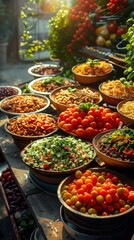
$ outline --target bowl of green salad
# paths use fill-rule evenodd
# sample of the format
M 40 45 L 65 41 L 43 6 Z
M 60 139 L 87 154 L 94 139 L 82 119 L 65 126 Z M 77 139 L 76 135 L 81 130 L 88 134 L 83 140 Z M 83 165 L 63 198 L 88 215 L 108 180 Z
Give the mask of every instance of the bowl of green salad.
M 91 143 L 82 141 L 81 139 L 76 138 L 72 136 L 63 137 L 56 134 L 50 137 L 46 137 L 35 141 L 26 146 L 21 152 L 21 156 L 22 160 L 29 168 L 32 173 L 38 178 L 48 183 L 58 184 L 66 177 L 72 173 L 79 169 L 84 169 L 88 167 L 90 163 L 94 160 L 96 154 L 93 147 Z

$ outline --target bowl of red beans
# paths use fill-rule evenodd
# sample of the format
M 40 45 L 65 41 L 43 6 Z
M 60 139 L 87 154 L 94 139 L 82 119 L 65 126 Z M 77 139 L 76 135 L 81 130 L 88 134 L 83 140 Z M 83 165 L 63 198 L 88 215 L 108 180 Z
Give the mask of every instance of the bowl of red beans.
M 129 127 L 125 127 L 121 129 L 112 129 L 99 134 L 94 137 L 92 142 L 97 155 L 103 162 L 110 166 L 118 168 L 130 169 L 134 169 L 134 129 L 133 129 Z
M 45 96 L 40 95 L 36 94 L 32 94 L 26 93 L 28 94 L 15 95 L 7 97 L 2 100 L 0 104 L 0 110 L 6 114 L 10 117 L 12 116 L 12 117 L 16 115 L 20 115 L 26 113 L 36 113 L 45 111 L 49 106 L 50 104 L 50 100 Z
M 84 232 L 94 236 L 108 236 L 108 234 L 112 235 L 113 233 L 118 231 L 120 226 L 124 227 L 128 220 L 134 209 L 134 185 L 133 181 L 123 175 L 116 172 L 107 168 L 89 168 L 85 170 L 78 170 L 73 174 L 62 181 L 59 185 L 57 191 L 58 198 L 62 206 L 62 215 L 64 211 L 65 220 L 71 224 L 68 226 L 73 226 L 77 229 L 79 229 L 80 233 Z M 96 239 L 102 239 L 101 237 Z
M 5 130 L 11 135 L 13 139 L 15 144 L 20 148 L 22 149 L 33 141 L 41 138 L 49 136 L 57 132 L 58 130 L 58 126 L 56 117 L 52 116 L 51 114 L 43 113 L 34 113 L 30 114 L 21 114 L 21 115 L 10 118 L 8 122 L 5 125 Z
M 49 76 L 49 77 L 51 76 L 52 77 L 62 74 L 63 70 L 64 69 L 59 66 L 54 64 L 45 64 L 41 63 L 43 64 L 38 64 L 33 66 L 28 69 L 28 73 L 34 77 L 36 78 L 39 77 L 37 78 L 41 77 L 45 77 Z
M 15 86 L 0 86 L 0 101 L 5 98 L 13 95 L 20 95 L 22 92 L 20 88 Z

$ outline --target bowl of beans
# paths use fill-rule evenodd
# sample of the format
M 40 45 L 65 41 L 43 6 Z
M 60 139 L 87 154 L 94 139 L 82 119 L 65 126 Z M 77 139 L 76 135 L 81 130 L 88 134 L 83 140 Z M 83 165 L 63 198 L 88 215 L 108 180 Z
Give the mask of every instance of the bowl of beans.
M 23 94 L 19 95 L 14 95 L 6 98 L 1 101 L 0 107 L 1 111 L 7 114 L 8 116 L 19 115 L 23 113 L 33 113 L 42 112 L 46 110 L 49 106 L 50 104 L 50 100 L 45 96 L 34 94 Z
M 29 68 L 28 71 L 29 74 L 36 78 L 38 77 L 39 79 L 39 77 L 54 76 L 60 75 L 63 71 L 63 70 L 60 66 L 52 64 L 38 64 L 36 65 L 35 65 Z
M 71 136 L 63 137 L 55 134 L 52 136 L 37 140 L 27 146 L 22 150 L 21 154 L 22 160 L 38 178 L 48 183 L 58 184 L 64 178 L 73 172 L 77 169 L 82 169 L 87 167 L 93 160 L 95 156 L 95 152 L 91 143 L 87 142 L 83 142 L 81 139 L 77 139 Z
M 128 178 L 114 171 L 107 168 L 90 168 L 82 170 L 78 170 L 70 176 L 63 180 L 59 185 L 57 191 L 58 198 L 63 207 L 65 219 L 72 225 L 80 230 L 80 233 L 84 231 L 86 233 L 100 237 L 103 236 L 104 238 L 96 238 L 99 239 L 105 239 L 104 235 L 109 236 L 118 230 L 121 224 L 125 225 L 128 220 L 128 218 L 132 213 L 134 209 L 134 183 Z
M 20 95 L 22 93 L 21 89 L 15 86 L 0 86 L 0 101 L 5 98 L 13 95 Z
M 124 85 L 120 80 L 116 79 L 117 80 L 109 80 L 100 84 L 99 86 L 99 90 L 101 94 L 104 101 L 108 104 L 113 106 L 117 106 L 117 104 L 124 100 L 131 98 L 134 98 L 134 84 L 129 86 Z
M 28 89 L 29 87 L 30 91 L 36 94 L 39 94 L 48 95 L 54 90 L 57 88 L 61 87 L 62 86 L 70 86 L 75 84 L 74 80 L 68 79 L 69 78 L 64 78 L 60 76 L 55 76 L 53 77 L 44 77 L 35 79 L 28 84 Z
M 117 106 L 117 110 L 119 114 L 122 121 L 125 125 L 130 124 L 134 124 L 134 98 L 132 99 L 128 99 L 120 102 Z
M 69 107 L 72 105 L 79 105 L 80 103 L 84 103 L 91 102 L 95 104 L 97 104 L 101 102 L 102 100 L 101 94 L 95 89 L 88 87 L 80 85 L 77 85 L 73 86 L 69 86 L 71 87 L 66 86 L 64 87 L 60 87 L 54 90 L 50 93 L 50 100 L 54 107 L 60 112 L 64 111 Z
M 93 138 L 93 142 L 92 142 L 97 155 L 102 161 L 108 165 L 113 167 L 129 169 L 134 168 L 134 131 L 133 129 L 129 127 L 124 127 L 126 128 L 118 129 L 114 129 L 106 131 L 102 133 L 100 133 Z
M 5 125 L 5 130 L 13 137 L 14 141 L 14 142 L 19 148 L 23 148 L 29 144 L 31 142 L 38 139 L 49 136 L 57 132 L 58 130 L 58 126 L 56 117 L 46 113 L 34 113 L 30 114 L 21 114 L 20 116 L 16 116 L 9 119 L 9 120 Z
M 72 68 L 72 72 L 75 80 L 79 82 L 81 84 L 88 85 L 92 83 L 95 83 L 101 81 L 107 80 L 111 73 L 112 73 L 113 69 L 113 65 L 105 61 L 99 61 L 99 64 L 95 64 L 94 67 L 91 67 L 90 63 L 83 63 L 76 65 Z

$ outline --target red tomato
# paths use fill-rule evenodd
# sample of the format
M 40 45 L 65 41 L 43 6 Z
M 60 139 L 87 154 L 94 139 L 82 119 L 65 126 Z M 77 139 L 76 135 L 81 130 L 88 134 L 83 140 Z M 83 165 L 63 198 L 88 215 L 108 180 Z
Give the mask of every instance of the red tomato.
M 88 121 L 91 122 L 95 121 L 94 120 L 94 116 L 93 115 L 89 115 L 88 117 Z
M 97 124 L 94 120 L 93 122 L 89 123 L 89 126 L 94 129 L 97 128 Z
M 81 122 L 81 123 L 83 126 L 84 127 L 88 127 L 89 126 L 89 122 L 88 119 L 84 118 Z
M 85 130 L 82 128 L 78 128 L 77 130 L 76 128 L 75 134 L 79 137 L 84 137 L 85 135 Z
M 73 127 L 77 127 L 78 125 L 78 120 L 74 118 L 71 120 L 71 125 L 72 123 Z
M 116 33 L 117 29 L 117 27 L 118 27 L 116 22 L 114 21 L 110 23 L 109 23 L 107 27 L 108 27 L 108 31 L 111 33 Z
M 109 123 L 105 123 L 104 127 L 108 130 L 113 128 L 113 126 Z
M 86 112 L 82 111 L 81 110 L 79 114 L 81 118 L 84 118 L 86 116 Z
M 67 123 L 63 125 L 63 129 L 64 127 L 66 131 L 71 132 L 72 132 L 73 128 L 72 124 L 68 123 Z
M 118 27 L 117 32 L 116 30 L 116 35 L 119 36 L 120 36 L 126 32 L 126 29 L 122 27 Z
M 85 132 L 88 138 L 93 138 L 93 137 L 95 134 L 95 132 L 93 128 L 91 127 L 89 127 L 85 129 Z
M 75 118 L 78 118 L 80 115 L 78 111 L 75 111 L 73 114 L 74 119 Z

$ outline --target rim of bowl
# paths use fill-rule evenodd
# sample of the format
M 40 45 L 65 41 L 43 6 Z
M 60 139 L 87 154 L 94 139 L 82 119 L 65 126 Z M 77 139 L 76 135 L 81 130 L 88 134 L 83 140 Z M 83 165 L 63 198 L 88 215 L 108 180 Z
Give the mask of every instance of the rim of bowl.
M 91 87 L 85 86 L 83 86 L 79 84 L 72 86 L 66 86 L 60 87 L 56 89 L 51 92 L 49 98 L 50 96 L 50 100 L 54 101 L 55 103 L 60 105 L 64 107 L 70 107 L 71 105 L 75 105 L 73 103 L 68 105 L 60 103 L 54 99 L 55 92 L 59 91 L 61 89 L 65 89 L 69 87 L 74 88 L 79 88 L 77 89 L 81 88 L 79 89 L 87 88 L 88 87 L 91 91 L 94 90 L 93 92 L 98 92 L 100 95 L 100 100 L 95 104 L 99 104 L 102 100 L 103 99 L 99 91 Z
M 59 67 L 60 71 L 60 73 L 55 74 L 41 75 L 43 74 L 34 73 L 32 70 L 39 67 L 43 66 L 47 67 L 48 66 L 57 67 L 58 69 L 58 65 L 54 64 L 38 64 L 33 66 L 29 68 L 28 69 L 28 73 L 33 76 L 36 77 L 44 77 L 42 76 L 46 77 L 49 76 L 47 77 L 51 76 L 49 77 L 53 76 L 51 77 L 59 75 L 63 72 L 63 68 L 61 67 Z
M 123 98 L 115 97 L 111 95 L 106 95 L 108 94 L 103 93 L 101 89 L 102 85 L 104 82 L 101 83 L 101 85 L 100 83 L 98 88 L 100 92 L 101 93 L 106 96 L 111 98 L 123 101 L 125 99 Z
M 99 140 L 101 136 L 105 135 L 106 133 L 113 132 L 116 130 L 119 130 L 117 129 L 112 129 L 108 130 L 104 132 L 98 134 L 94 137 L 92 142 L 95 149 L 101 154 L 106 157 L 111 159 L 112 161 L 117 162 L 118 160 L 118 162 L 130 165 L 134 164 L 134 160 L 133 162 L 131 161 L 127 162 L 129 161 L 126 161 L 114 158 L 110 157 L 99 150 L 97 144 L 96 146 L 95 142 L 97 138 L 97 142 Z
M 44 110 L 48 108 L 50 104 L 50 101 L 48 97 L 37 94 L 32 94 L 26 93 L 24 94 L 20 94 L 20 96 L 36 96 L 34 97 L 44 98 L 46 101 L 46 106 L 42 108 L 32 112 L 25 112 L 22 114 L 28 114 L 28 113 L 30 114 L 35 113 L 39 113 L 39 112 Z M 11 112 L 7 111 L 2 108 L 2 103 L 7 100 L 11 98 L 15 97 L 18 95 L 13 95 L 8 97 L 7 97 L 2 100 L 1 99 L 0 106 L 0 110 L 5 113 L 11 115 L 20 115 L 23 113 L 15 112 Z
M 120 111 L 120 109 L 121 105 L 129 101 L 134 101 L 134 98 L 130 98 L 125 100 L 124 100 L 117 104 L 117 110 L 122 116 L 131 120 L 134 122 L 134 118 L 129 117 Z
M 115 218 L 119 218 L 124 215 L 125 215 L 130 212 L 134 210 L 134 205 L 129 209 L 128 209 L 124 212 L 122 212 L 118 214 L 104 216 L 94 215 L 87 215 L 81 212 L 77 211 L 69 206 L 69 204 L 68 206 L 62 198 L 61 195 L 61 191 L 62 187 L 67 180 L 70 179 L 74 179 L 74 174 L 70 175 L 72 176 L 67 177 L 58 185 L 57 192 L 57 196 L 62 205 L 66 207 L 69 211 L 82 217 L 85 217 L 87 219 L 89 218 L 94 219 L 98 219 L 98 220 L 102 219 L 102 220 L 114 218 L 117 217 Z M 125 182 L 125 179 L 132 182 L 129 178 L 121 174 L 114 170 L 112 170 L 108 168 L 98 168 L 94 167 L 96 168 L 88 168 L 94 171 L 96 170 L 97 172 L 97 170 L 110 172 L 115 174 L 121 178 L 123 182 L 124 180 Z M 133 184 L 134 184 L 134 183 L 130 183 Z
M 72 72 L 77 75 L 88 78 L 88 77 L 92 77 L 96 78 L 108 75 L 109 74 L 113 71 L 113 65 L 111 63 L 107 63 L 111 66 L 111 70 L 108 72 L 104 74 L 98 75 L 86 75 L 78 73 L 74 71 L 74 68 L 83 64 L 82 62 L 82 64 L 78 64 L 72 67 Z
M 43 92 L 36 90 L 33 89 L 32 86 L 34 83 L 40 81 L 44 79 L 56 77 L 54 76 L 43 76 L 45 77 L 41 77 L 33 80 L 28 84 L 28 88 L 31 89 L 29 90 L 36 94 L 49 95 L 51 95 L 49 94 L 53 91 L 49 92 Z M 74 83 L 76 82 L 72 79 L 68 79 L 70 78 L 61 77 L 64 79 L 66 79 L 73 83 Z M 54 90 L 58 88 L 60 87 L 55 88 Z
M 31 135 L 23 136 L 25 135 L 20 135 L 13 133 L 10 131 L 9 131 L 7 127 L 8 127 L 8 125 L 10 122 L 11 121 L 14 119 L 18 118 L 20 116 L 15 116 L 11 118 L 4 124 L 5 131 L 6 131 L 10 134 L 15 137 L 22 138 L 28 138 L 26 139 L 31 138 L 35 139 L 33 138 L 37 139 L 39 137 L 45 137 L 49 136 L 58 131 L 59 128 L 57 124 L 57 128 L 51 132 L 47 134 L 43 135 Z M 51 117 L 55 119 L 56 120 L 58 119 L 54 116 L 50 114 L 44 113 L 36 113 L 41 115 L 43 114 Z M 21 114 L 24 115 L 30 115 L 33 113 L 23 113 L 25 114 Z

